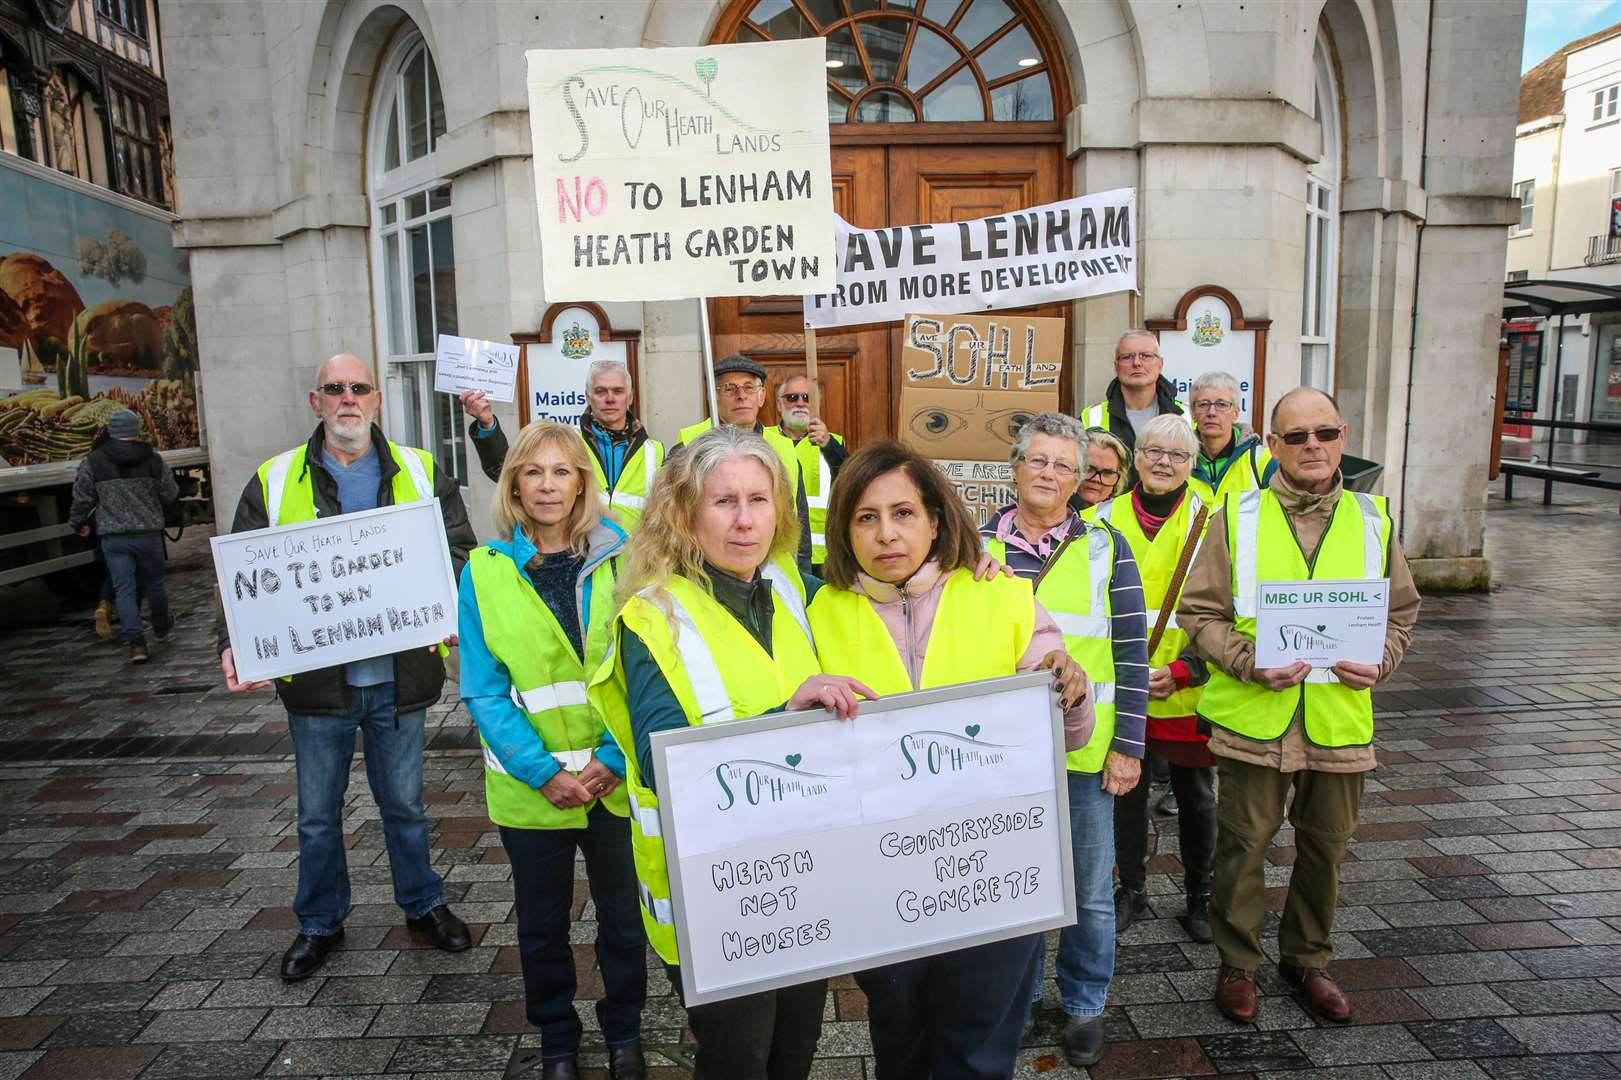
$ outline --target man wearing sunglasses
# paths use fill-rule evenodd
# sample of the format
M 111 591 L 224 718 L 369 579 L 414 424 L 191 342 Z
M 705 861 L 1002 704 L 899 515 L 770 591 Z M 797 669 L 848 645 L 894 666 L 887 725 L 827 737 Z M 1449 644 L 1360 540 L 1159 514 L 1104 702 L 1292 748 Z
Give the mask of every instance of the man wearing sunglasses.
M 834 479 L 849 454 L 843 436 L 831 433 L 824 422 L 812 414 L 810 384 L 805 373 L 793 373 L 783 380 L 776 391 L 781 433 L 793 443 L 808 511 L 813 571 L 820 567 L 826 556 L 824 533 L 829 494 Z
M 1134 451 L 1136 434 L 1146 423 L 1162 413 L 1184 415 L 1193 423 L 1187 405 L 1178 395 L 1174 385 L 1162 376 L 1163 362 L 1155 335 L 1146 329 L 1132 329 L 1120 336 L 1115 349 L 1115 378 L 1107 387 L 1104 400 L 1089 406 L 1080 413 L 1083 426 L 1103 428 L 1123 442 L 1129 453 Z
M 294 743 L 298 799 L 299 879 L 293 903 L 300 930 L 283 957 L 280 972 L 285 982 L 308 978 L 343 937 L 343 921 L 350 908 L 350 884 L 344 844 L 342 815 L 357 729 L 361 733 L 368 781 L 381 817 L 396 901 L 405 912 L 407 926 L 440 949 L 457 953 L 472 945 L 467 926 L 445 904 L 443 879 L 431 866 L 428 825 L 421 795 L 425 710 L 438 701 L 446 677 L 442 652 L 436 645 L 277 679 L 272 683 L 287 712 Z M 241 532 L 438 497 L 449 550 L 458 575 L 476 542 L 454 476 L 438 468 L 429 452 L 389 442 L 374 423 L 381 399 L 367 365 L 355 355 L 339 354 L 322 365 L 308 399 L 318 425 L 308 442 L 265 461 L 241 494 L 231 532 Z M 222 618 L 218 638 L 221 666 L 228 689 L 235 694 L 271 686 L 272 682 L 239 682 Z
M 1218 762 L 1218 827 L 1210 921 L 1221 961 L 1215 991 L 1215 1003 L 1230 1019 L 1247 1024 L 1259 1014 L 1255 972 L 1264 959 L 1258 937 L 1265 910 L 1264 856 L 1286 813 L 1294 829 L 1296 856 L 1278 935 L 1280 975 L 1308 1011 L 1334 1024 L 1350 1021 L 1350 1005 L 1327 971 L 1338 888 L 1338 868 L 1357 822 L 1366 773 L 1374 767 L 1372 688 L 1402 662 L 1421 603 L 1383 497 L 1344 491 L 1339 467 L 1347 430 L 1331 395 L 1303 386 L 1285 394 L 1272 411 L 1268 444 L 1280 467 L 1266 488 L 1228 495 L 1212 519 L 1186 580 L 1177 614 L 1178 624 L 1213 667 L 1197 713 L 1211 729 L 1209 749 Z M 1381 664 L 1339 662 L 1329 669 L 1314 669 L 1302 662 L 1267 670 L 1255 667 L 1255 633 L 1260 581 L 1372 579 L 1390 579 L 1388 622 Z

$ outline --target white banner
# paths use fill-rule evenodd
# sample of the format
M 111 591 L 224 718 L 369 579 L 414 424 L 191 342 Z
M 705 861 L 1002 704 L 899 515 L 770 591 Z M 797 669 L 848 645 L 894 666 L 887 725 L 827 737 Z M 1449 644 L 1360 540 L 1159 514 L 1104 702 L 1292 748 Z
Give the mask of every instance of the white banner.
M 837 283 L 832 292 L 805 296 L 805 322 L 809 327 L 832 327 L 899 320 L 909 313 L 940 314 L 975 313 L 1087 297 L 1137 289 L 1135 250 L 1135 189 L 1118 189 L 970 221 L 860 230 L 836 217 Z
M 826 100 L 825 38 L 667 49 L 531 50 L 526 56 L 545 295 L 550 300 L 646 300 L 801 293 L 834 285 L 830 148 Z
M 863 705 L 855 721 L 841 723 L 820 710 L 655 734 L 653 748 L 686 1001 L 697 1004 L 1053 928 L 1075 921 L 1075 909 L 1062 726 L 1048 676 L 1043 673 L 899 695 Z
M 211 537 L 214 566 L 239 680 L 257 681 L 329 667 L 441 642 L 457 632 L 457 591 L 438 498 L 301 523 Z
M 441 334 L 437 338 L 434 391 L 456 395 L 469 390 L 483 392 L 490 401 L 511 402 L 515 394 L 519 349 L 514 345 Z

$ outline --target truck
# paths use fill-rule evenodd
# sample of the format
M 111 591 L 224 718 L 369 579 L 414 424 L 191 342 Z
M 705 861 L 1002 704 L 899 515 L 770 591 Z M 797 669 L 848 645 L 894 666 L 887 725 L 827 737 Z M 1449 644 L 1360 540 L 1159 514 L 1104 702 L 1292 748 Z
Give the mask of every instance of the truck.
M 182 498 L 168 520 L 171 528 L 212 521 L 208 459 L 199 405 L 197 338 L 187 254 L 172 245 L 173 214 L 13 155 L 0 154 L 0 358 L 0 586 L 39 578 L 60 595 L 82 595 L 100 582 L 94 538 L 82 538 L 68 524 L 74 475 L 113 411 L 129 408 L 140 419 L 141 437 L 152 443 L 176 475 Z

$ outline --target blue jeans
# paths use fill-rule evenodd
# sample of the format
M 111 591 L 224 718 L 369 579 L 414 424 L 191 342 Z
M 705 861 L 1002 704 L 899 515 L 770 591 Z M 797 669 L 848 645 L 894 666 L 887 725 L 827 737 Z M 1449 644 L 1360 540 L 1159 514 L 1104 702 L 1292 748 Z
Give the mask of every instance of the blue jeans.
M 429 827 L 421 795 L 425 711 L 396 714 L 393 682 L 363 687 L 349 687 L 350 711 L 344 716 L 288 714 L 294 743 L 298 800 L 299 878 L 293 904 L 302 934 L 325 937 L 338 931 L 350 908 L 351 892 L 341 823 L 357 728 L 362 734 L 367 781 L 381 816 L 396 900 L 409 919 L 419 917 L 443 903 L 443 878 L 430 867 Z
M 165 552 L 161 533 L 103 535 L 100 543 L 107 570 L 107 576 L 113 587 L 122 638 L 129 644 L 145 644 L 140 613 L 140 598 L 143 594 L 149 601 L 155 628 L 166 630 L 172 623 L 164 581 Z
M 1114 797 L 1102 790 L 1100 773 L 1068 773 L 1069 806 L 1078 922 L 1061 930 L 1056 974 L 1064 1013 L 1079 1017 L 1096 1017 L 1103 1013 L 1115 964 L 1115 913 L 1112 890 L 1114 858 Z M 1045 939 L 1043 935 L 1032 993 L 1034 1002 L 1042 999 L 1042 974 L 1045 964 Z

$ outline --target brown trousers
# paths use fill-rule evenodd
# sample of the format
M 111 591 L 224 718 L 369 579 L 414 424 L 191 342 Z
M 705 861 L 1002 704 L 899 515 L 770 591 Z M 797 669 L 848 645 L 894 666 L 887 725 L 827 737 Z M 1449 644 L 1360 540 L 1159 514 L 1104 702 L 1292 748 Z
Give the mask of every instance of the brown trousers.
M 1213 868 L 1211 921 L 1215 942 L 1224 963 L 1253 972 L 1264 960 L 1258 934 L 1265 912 L 1264 853 L 1281 826 L 1287 804 L 1289 820 L 1294 829 L 1296 854 L 1278 936 L 1279 951 L 1284 960 L 1303 968 L 1326 968 L 1332 955 L 1330 937 L 1338 895 L 1338 868 L 1356 824 L 1366 773 L 1285 772 L 1217 756 L 1219 783 L 1217 812 L 1218 836 Z

